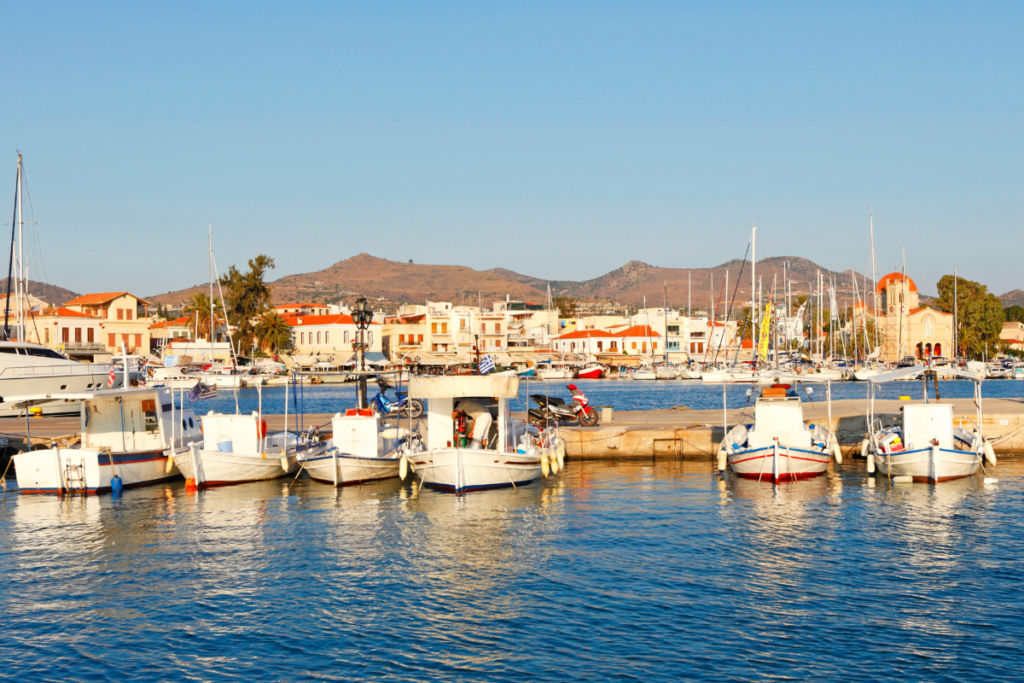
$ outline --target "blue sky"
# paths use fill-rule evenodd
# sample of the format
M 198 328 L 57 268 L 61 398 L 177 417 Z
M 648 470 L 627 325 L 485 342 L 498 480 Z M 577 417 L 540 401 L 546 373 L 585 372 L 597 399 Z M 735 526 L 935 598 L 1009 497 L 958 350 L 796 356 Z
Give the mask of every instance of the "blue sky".
M 264 251 L 277 260 L 276 276 L 319 269 L 364 251 L 385 258 L 486 268 L 501 266 L 551 280 L 592 278 L 634 259 L 668 267 L 704 267 L 742 256 L 752 221 L 758 224 L 768 255 L 802 255 L 835 270 L 868 266 L 868 212 L 874 206 L 878 260 L 884 272 L 898 264 L 905 244 L 908 272 L 927 293 L 952 266 L 998 293 L 1024 286 L 1019 243 L 1024 212 L 1021 111 L 1024 103 L 1024 4 L 657 3 L 226 3 L 8 4 L 1 50 L 6 98 L 0 110 L 0 210 L 9 222 L 17 148 L 24 156 L 47 280 L 80 292 L 127 289 L 150 295 L 204 281 L 206 226 L 211 222 L 220 269 Z

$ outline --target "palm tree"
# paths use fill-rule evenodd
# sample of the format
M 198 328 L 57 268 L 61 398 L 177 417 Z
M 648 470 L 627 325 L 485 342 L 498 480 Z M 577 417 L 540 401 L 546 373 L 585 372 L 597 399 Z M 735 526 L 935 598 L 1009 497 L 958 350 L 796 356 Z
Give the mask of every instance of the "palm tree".
M 274 352 L 289 348 L 291 344 L 291 328 L 287 321 L 272 310 L 263 314 L 259 319 L 255 327 L 255 336 L 262 350 Z
M 203 292 L 194 292 L 182 312 L 189 317 L 191 325 L 197 328 L 198 336 L 210 339 L 211 302 L 209 296 Z

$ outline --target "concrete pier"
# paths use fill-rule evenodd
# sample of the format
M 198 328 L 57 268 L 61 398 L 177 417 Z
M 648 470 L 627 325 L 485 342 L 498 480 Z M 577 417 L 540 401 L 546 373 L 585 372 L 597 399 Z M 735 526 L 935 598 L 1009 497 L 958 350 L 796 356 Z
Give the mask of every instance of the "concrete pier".
M 566 443 L 566 456 L 574 459 L 616 460 L 672 458 L 679 459 L 710 459 L 716 456 L 723 434 L 723 410 L 671 410 L 615 411 L 612 421 L 593 428 L 567 427 L 562 430 Z M 867 403 L 863 400 L 832 401 L 832 420 L 829 424 L 826 401 L 803 402 L 805 422 L 823 424 L 836 433 L 845 456 L 859 455 L 860 444 L 867 431 L 866 419 Z M 1024 454 L 1024 399 L 993 399 L 984 399 L 983 435 L 992 440 L 995 452 L 1002 455 Z M 976 416 L 976 408 L 972 399 L 941 400 L 954 405 L 954 424 L 972 430 Z M 885 426 L 896 424 L 900 417 L 899 408 L 908 402 L 893 400 L 875 400 L 875 413 Z M 729 428 L 739 423 L 750 424 L 754 422 L 754 408 L 752 404 L 745 408 L 726 411 Z

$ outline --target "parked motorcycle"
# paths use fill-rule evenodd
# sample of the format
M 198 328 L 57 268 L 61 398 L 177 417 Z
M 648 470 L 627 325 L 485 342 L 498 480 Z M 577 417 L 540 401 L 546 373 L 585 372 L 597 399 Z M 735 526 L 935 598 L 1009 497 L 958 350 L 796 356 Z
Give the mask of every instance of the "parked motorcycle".
M 421 401 L 409 398 L 407 392 L 395 391 L 396 399 L 390 399 L 386 393 L 389 386 L 383 382 L 378 381 L 378 392 L 369 403 L 369 408 L 373 413 L 386 416 L 397 414 L 406 417 L 418 418 L 422 415 L 424 407 Z
M 542 428 L 552 421 L 556 423 L 578 421 L 580 425 L 589 427 L 596 426 L 599 420 L 599 415 L 597 409 L 591 406 L 585 395 L 575 385 L 571 384 L 566 386 L 570 390 L 572 397 L 572 403 L 567 405 L 563 399 L 556 397 L 550 397 L 540 394 L 535 394 L 530 397 L 539 407 L 528 409 L 528 420 L 530 424 Z

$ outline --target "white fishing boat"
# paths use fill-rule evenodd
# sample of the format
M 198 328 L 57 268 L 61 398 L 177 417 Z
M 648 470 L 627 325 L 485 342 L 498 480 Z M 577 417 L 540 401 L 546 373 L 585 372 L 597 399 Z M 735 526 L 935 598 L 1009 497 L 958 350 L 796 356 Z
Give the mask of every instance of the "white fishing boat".
M 252 414 L 217 414 L 212 412 L 202 417 L 203 441 L 192 445 L 189 450 L 175 454 L 174 462 L 184 476 L 194 481 L 198 488 L 273 479 L 293 473 L 297 467 L 296 458 L 301 455 L 312 456 L 326 450 L 327 442 L 321 441 L 318 435 L 308 432 L 297 434 L 288 431 L 268 432 L 266 423 L 255 410 Z
M 936 483 L 970 476 L 976 473 L 984 459 L 993 467 L 997 462 L 991 445 L 984 437 L 980 427 L 983 423 L 981 388 L 982 376 L 946 368 L 946 372 L 974 382 L 974 395 L 977 412 L 974 430 L 964 430 L 962 419 L 959 426 L 955 426 L 952 403 L 929 402 L 927 395 L 927 366 L 920 365 L 895 370 L 869 379 L 869 435 L 862 444 L 862 451 L 867 458 L 869 474 L 877 471 L 895 480 Z M 923 377 L 923 402 L 901 405 L 899 425 L 887 428 L 874 416 L 875 389 L 883 382 L 912 379 L 919 376 Z
M 701 381 L 706 384 L 737 383 L 757 383 L 759 380 L 759 374 L 745 366 L 738 366 L 734 368 L 729 367 L 721 368 L 709 368 L 704 370 L 701 374 Z
M 545 364 L 538 364 L 535 371 L 535 376 L 540 379 L 549 380 L 572 379 L 574 375 L 572 368 L 565 365 L 554 365 L 543 363 Z
M 340 412 L 332 418 L 332 437 L 324 451 L 303 453 L 298 458 L 298 462 L 312 479 L 339 486 L 395 477 L 399 476 L 400 454 L 398 450 L 399 443 L 404 443 L 409 435 L 408 429 L 386 425 L 380 417 L 369 410 L 350 409 L 343 416 Z
M 31 396 L 8 399 L 23 410 L 53 402 L 59 402 L 76 409 L 80 415 L 81 443 L 68 448 L 54 448 L 18 454 L 13 457 L 19 488 L 25 493 L 81 493 L 92 494 L 110 491 L 115 476 L 123 488 L 155 483 L 180 476 L 171 459 L 178 453 L 186 452 L 192 444 L 202 440 L 199 422 L 191 410 L 176 411 L 169 389 L 161 388 L 128 388 L 69 394 Z
M 161 386 L 170 388 L 174 390 L 191 390 L 200 380 L 198 374 L 187 372 L 188 368 L 179 366 L 174 366 L 170 367 L 160 367 L 153 369 L 148 382 L 150 386 Z
M 824 424 L 805 425 L 801 401 L 792 384 L 778 384 L 763 389 L 755 405 L 755 424 L 737 425 L 727 432 L 719 452 L 719 470 L 724 471 L 727 464 L 739 477 L 769 481 L 776 483 L 814 477 L 825 473 L 831 458 L 841 464 L 841 454 L 837 439 Z
M 558 472 L 564 457 L 564 448 L 557 439 L 556 430 L 541 431 L 510 417 L 509 399 L 518 398 L 519 381 L 518 377 L 494 377 L 486 376 L 414 376 L 410 382 L 409 396 L 427 400 L 427 440 L 424 451 L 403 456 L 411 470 L 423 485 L 457 493 L 477 490 L 524 485 L 546 474 L 549 467 Z M 457 409 L 471 402 L 487 408 L 490 418 L 484 413 L 475 418 L 474 431 L 484 424 L 486 433 L 473 435 L 473 440 L 467 444 L 459 439 Z

